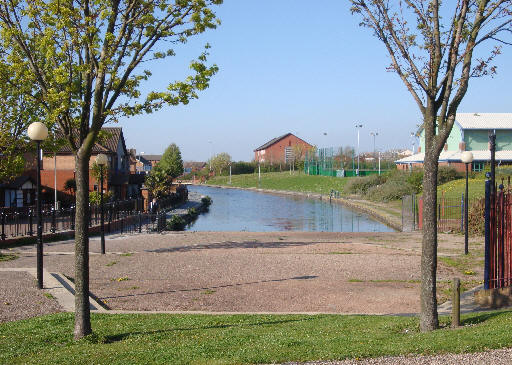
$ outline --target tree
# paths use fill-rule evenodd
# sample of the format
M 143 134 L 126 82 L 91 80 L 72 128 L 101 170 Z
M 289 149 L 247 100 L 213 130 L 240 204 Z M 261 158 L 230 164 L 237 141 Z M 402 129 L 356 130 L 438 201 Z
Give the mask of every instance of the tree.
M 389 70 L 398 74 L 417 104 L 422 115 L 425 134 L 425 147 L 423 189 L 423 231 L 421 265 L 421 303 L 420 326 L 422 331 L 429 331 L 438 327 L 438 320 L 436 294 L 437 238 L 436 210 L 437 200 L 437 177 L 439 156 L 451 131 L 458 108 L 467 91 L 470 78 L 494 74 L 496 69 L 492 64 L 493 59 L 501 52 L 501 45 L 510 44 L 503 36 L 510 36 L 512 29 L 511 0 L 482 0 L 478 1 L 460 0 L 442 3 L 438 0 L 407 0 L 403 1 L 371 0 L 351 0 L 352 6 L 351 11 L 362 16 L 361 26 L 370 28 L 386 48 L 391 60 Z M 481 59 L 475 53 L 483 43 L 494 43 L 494 48 Z
M 21 1 L 0 2 L 0 55 L 9 73 L 26 96 L 40 107 L 48 124 L 56 123 L 75 155 L 76 173 L 75 266 L 75 340 L 91 333 L 89 302 L 89 241 L 87 220 L 89 203 L 88 184 L 91 151 L 104 124 L 121 118 L 155 111 L 166 105 L 187 104 L 190 100 L 198 97 L 197 91 L 206 89 L 212 76 L 217 72 L 217 66 L 206 66 L 207 50 L 189 65 L 194 74 L 181 81 L 171 82 L 166 91 L 150 92 L 142 99 L 140 87 L 151 75 L 150 71 L 141 67 L 149 61 L 176 55 L 175 50 L 166 48 L 186 43 L 187 39 L 217 26 L 219 22 L 212 9 L 213 5 L 221 4 L 223 0 L 97 0 L 47 0 Z
M 183 174 L 183 163 L 180 150 L 178 146 L 173 143 L 165 150 L 160 161 L 157 164 L 162 171 L 171 178 L 171 184 L 173 179 Z
M 220 175 L 222 175 L 223 170 L 228 168 L 228 167 L 231 162 L 231 156 L 227 153 L 223 152 L 218 154 L 211 159 L 211 165 L 214 171 Z

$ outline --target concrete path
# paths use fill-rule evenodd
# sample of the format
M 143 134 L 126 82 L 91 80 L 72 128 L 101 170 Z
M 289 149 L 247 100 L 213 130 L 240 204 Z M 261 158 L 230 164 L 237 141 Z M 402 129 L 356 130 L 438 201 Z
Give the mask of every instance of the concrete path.
M 73 312 L 75 309 L 75 299 L 74 297 L 75 293 L 74 284 L 63 275 L 59 273 L 51 273 L 44 269 L 43 270 L 43 288 L 55 298 L 64 311 L 69 312 Z M 25 272 L 37 279 L 36 268 L 0 268 L 0 271 L 11 271 Z M 91 311 L 100 312 L 106 312 L 106 309 L 101 306 L 94 298 L 89 298 Z

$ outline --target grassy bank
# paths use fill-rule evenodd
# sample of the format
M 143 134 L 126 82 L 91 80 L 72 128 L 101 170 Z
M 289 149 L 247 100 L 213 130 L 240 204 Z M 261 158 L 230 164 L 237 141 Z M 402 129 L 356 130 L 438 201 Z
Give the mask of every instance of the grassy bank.
M 226 316 L 184 315 L 111 315 L 97 314 L 92 316 L 94 337 L 76 342 L 72 340 L 73 314 L 58 314 L 15 322 L 0 324 L 0 363 L 68 364 L 73 363 L 117 364 L 144 364 L 149 363 L 198 364 L 281 363 L 279 362 L 372 357 L 405 354 L 433 354 L 451 352 L 469 352 L 509 346 L 512 342 L 512 312 L 490 312 L 463 316 L 463 328 L 454 330 L 447 328 L 428 333 L 418 333 L 418 319 L 409 317 L 321 315 L 310 316 L 300 315 L 240 315 Z M 448 321 L 445 317 L 442 321 L 446 327 Z
M 350 178 L 342 178 L 319 176 L 312 176 L 296 171 L 291 173 L 288 172 L 262 173 L 260 184 L 258 181 L 258 173 L 254 174 L 232 175 L 232 186 L 247 188 L 258 188 L 276 190 L 281 190 L 303 192 L 308 192 L 328 195 L 332 189 L 342 192 L 344 186 Z M 208 184 L 229 186 L 229 176 L 217 176 L 208 180 Z

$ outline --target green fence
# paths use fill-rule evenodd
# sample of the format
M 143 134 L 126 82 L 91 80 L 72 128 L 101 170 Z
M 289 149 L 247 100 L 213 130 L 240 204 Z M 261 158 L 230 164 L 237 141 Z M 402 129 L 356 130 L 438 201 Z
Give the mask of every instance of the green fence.
M 315 175 L 335 177 L 352 177 L 357 176 L 357 171 L 355 168 L 355 162 L 353 153 L 348 159 L 342 152 L 342 148 L 322 148 L 315 151 L 307 151 L 305 156 L 304 165 L 304 172 L 309 175 Z M 379 169 L 359 169 L 359 176 L 366 176 L 379 174 Z M 387 172 L 385 170 L 381 170 L 380 173 Z M 344 167 L 352 167 L 347 169 Z

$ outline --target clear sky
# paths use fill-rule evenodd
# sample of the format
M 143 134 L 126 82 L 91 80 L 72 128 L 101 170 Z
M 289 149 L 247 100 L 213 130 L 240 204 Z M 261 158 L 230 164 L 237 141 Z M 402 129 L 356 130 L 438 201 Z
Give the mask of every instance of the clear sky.
M 360 136 L 360 151 L 373 151 L 373 139 L 369 132 L 377 132 L 376 148 L 383 151 L 392 148 L 411 148 L 410 133 L 417 130 L 421 118 L 417 106 L 397 75 L 385 71 L 390 62 L 385 48 L 368 30 L 358 26 L 359 18 L 350 14 L 348 0 L 323 0 L 318 2 L 302 0 L 226 0 L 216 11 L 223 23 L 219 28 L 208 32 L 176 49 L 177 56 L 145 66 L 152 70 L 153 76 L 147 84 L 147 90 L 162 90 L 170 81 L 182 79 L 186 75 L 189 61 L 198 56 L 207 41 L 212 46 L 209 60 L 219 66 L 219 73 L 211 80 L 210 87 L 186 106 L 167 107 L 153 114 L 126 119 L 120 121 L 128 147 L 147 154 L 161 154 L 169 144 L 176 143 L 180 148 L 184 160 L 206 161 L 212 153 L 228 152 L 235 160 L 252 160 L 253 150 L 274 137 L 290 132 L 318 147 L 357 145 L 356 123 L 363 124 Z M 460 112 L 511 112 L 512 47 L 504 49 L 497 61 L 498 75 L 492 78 L 471 79 L 469 90 L 459 109 Z

